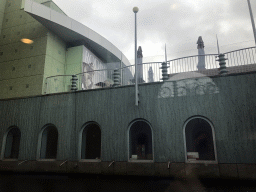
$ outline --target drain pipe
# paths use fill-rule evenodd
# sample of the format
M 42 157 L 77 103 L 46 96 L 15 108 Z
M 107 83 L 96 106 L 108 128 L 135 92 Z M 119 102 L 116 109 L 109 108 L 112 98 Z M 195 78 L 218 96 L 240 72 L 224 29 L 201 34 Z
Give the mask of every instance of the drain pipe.
M 60 167 L 65 164 L 68 160 L 66 160 L 60 164 L 59 167 Z
M 169 160 L 168 162 L 168 169 L 170 169 L 170 166 L 171 162 Z
M 25 162 L 29 160 L 25 160 L 17 164 L 19 165 L 23 164 Z
M 109 165 L 108 167 L 109 167 L 116 161 L 112 161 Z

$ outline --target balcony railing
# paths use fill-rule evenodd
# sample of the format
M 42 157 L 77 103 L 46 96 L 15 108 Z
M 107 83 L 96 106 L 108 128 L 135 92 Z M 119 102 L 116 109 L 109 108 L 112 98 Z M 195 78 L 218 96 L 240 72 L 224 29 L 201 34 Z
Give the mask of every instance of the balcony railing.
M 212 74 L 216 74 L 218 67 L 219 69 L 218 54 L 206 54 L 204 55 L 197 55 L 185 57 L 180 58 L 167 61 L 169 75 L 180 73 L 189 72 L 198 72 L 197 67 L 199 60 L 204 60 L 206 70 L 202 71 L 198 71 L 206 75 L 212 75 L 207 72 L 216 71 Z M 75 74 L 78 79 L 76 82 L 77 90 L 87 90 L 99 88 L 112 87 L 114 83 L 114 76 L 113 78 L 114 69 L 103 69 L 99 70 L 88 71 L 83 73 Z M 252 64 L 256 64 L 256 48 L 253 47 L 246 48 L 237 50 L 224 53 L 226 59 L 226 66 L 228 70 L 231 69 L 237 73 L 247 71 L 256 71 L 256 67 Z M 138 64 L 138 83 L 144 83 L 157 82 L 161 81 L 162 75 L 161 66 L 162 62 L 151 62 L 149 63 Z M 62 92 L 67 92 L 71 91 L 72 79 L 72 75 L 60 75 L 56 76 L 46 77 L 45 95 L 46 94 Z M 135 83 L 134 77 L 135 71 L 135 65 L 130 65 L 118 69 L 120 76 L 120 85 L 123 86 L 127 85 L 131 85 Z M 238 67 L 243 66 L 245 67 Z

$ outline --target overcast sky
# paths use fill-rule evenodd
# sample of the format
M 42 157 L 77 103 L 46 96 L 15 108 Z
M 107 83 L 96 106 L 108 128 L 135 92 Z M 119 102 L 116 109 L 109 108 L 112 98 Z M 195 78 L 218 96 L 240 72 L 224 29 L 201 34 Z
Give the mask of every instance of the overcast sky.
M 217 53 L 216 38 L 217 33 L 221 52 L 223 52 L 248 47 L 255 46 L 254 39 L 249 12 L 248 7 L 247 0 L 139 0 L 53 0 L 67 15 L 85 25 L 95 31 L 108 40 L 124 53 L 129 60 L 134 60 L 134 14 L 132 10 L 135 5 L 140 9 L 137 14 L 138 32 L 138 46 L 142 46 L 143 54 L 144 57 L 143 62 L 148 62 L 152 60 L 164 61 L 164 47 L 166 42 L 168 60 L 185 56 L 193 55 L 197 55 L 197 40 L 199 36 L 202 36 L 205 46 L 205 53 Z M 256 0 L 251 0 L 251 5 L 255 19 L 256 13 Z

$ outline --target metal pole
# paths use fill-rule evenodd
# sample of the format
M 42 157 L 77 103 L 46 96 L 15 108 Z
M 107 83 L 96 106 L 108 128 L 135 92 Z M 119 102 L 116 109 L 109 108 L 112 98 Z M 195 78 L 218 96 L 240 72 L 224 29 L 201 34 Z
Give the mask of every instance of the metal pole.
M 122 53 L 121 51 L 121 56 L 120 69 L 121 76 L 120 79 L 121 77 L 120 84 L 123 85 L 123 70 L 122 66 L 123 68 L 122 61 Z
M 136 6 L 135 8 L 134 6 L 133 11 L 135 14 L 135 105 L 138 106 L 138 80 L 137 75 L 138 77 L 137 68 L 137 22 L 136 13 L 138 12 L 138 8 Z
M 255 43 L 255 47 L 256 45 L 256 33 L 254 20 L 251 7 L 250 0 L 247 0 L 250 13 L 251 21 L 254 35 Z
M 167 64 L 167 56 L 166 47 L 166 43 L 165 45 L 165 61 Z
M 219 56 L 220 52 L 218 40 L 217 34 L 216 33 L 217 45 L 218 54 Z

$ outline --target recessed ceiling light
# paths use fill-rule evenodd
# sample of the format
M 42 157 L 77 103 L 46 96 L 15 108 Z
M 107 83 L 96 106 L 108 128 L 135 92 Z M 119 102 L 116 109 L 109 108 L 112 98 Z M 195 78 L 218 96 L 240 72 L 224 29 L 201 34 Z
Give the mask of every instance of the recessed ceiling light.
M 26 44 L 32 44 L 33 42 L 34 41 L 26 38 L 22 38 L 21 41 Z

